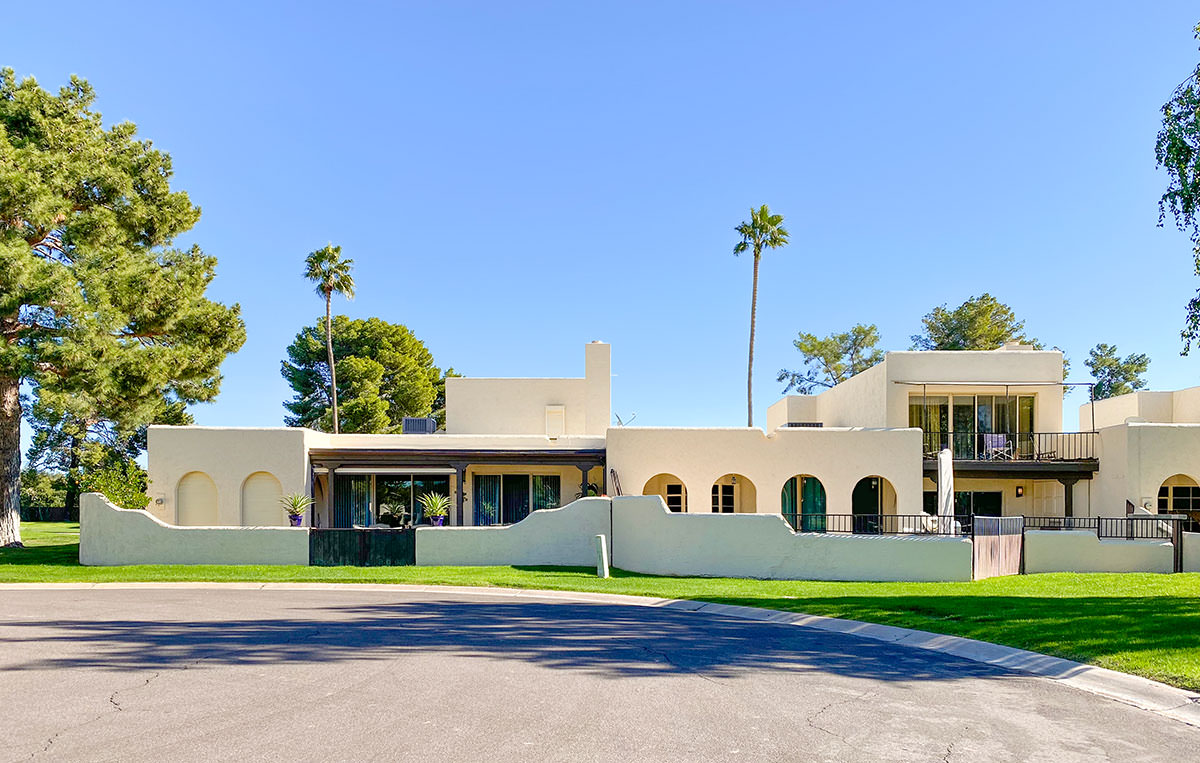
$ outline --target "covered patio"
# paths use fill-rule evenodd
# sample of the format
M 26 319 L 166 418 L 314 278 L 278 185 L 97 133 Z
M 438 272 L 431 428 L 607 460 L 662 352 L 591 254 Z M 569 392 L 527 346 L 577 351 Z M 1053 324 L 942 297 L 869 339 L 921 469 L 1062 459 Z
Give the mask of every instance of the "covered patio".
M 314 515 L 325 520 L 317 526 L 346 527 L 369 525 L 379 521 L 379 506 L 385 501 L 408 502 L 414 523 L 419 522 L 416 500 L 423 492 L 437 492 L 452 498 L 449 525 L 506 524 L 518 521 L 531 511 L 561 505 L 576 496 L 604 492 L 605 449 L 439 449 L 393 448 L 364 449 L 310 449 L 309 460 L 313 475 L 313 497 L 324 510 Z

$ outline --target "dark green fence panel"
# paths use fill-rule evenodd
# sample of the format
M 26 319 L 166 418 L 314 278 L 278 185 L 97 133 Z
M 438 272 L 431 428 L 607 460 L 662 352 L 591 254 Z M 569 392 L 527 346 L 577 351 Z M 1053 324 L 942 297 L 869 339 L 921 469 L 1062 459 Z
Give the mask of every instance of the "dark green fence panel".
M 310 566 L 403 566 L 415 564 L 415 529 L 312 529 L 309 534 L 310 550 Z

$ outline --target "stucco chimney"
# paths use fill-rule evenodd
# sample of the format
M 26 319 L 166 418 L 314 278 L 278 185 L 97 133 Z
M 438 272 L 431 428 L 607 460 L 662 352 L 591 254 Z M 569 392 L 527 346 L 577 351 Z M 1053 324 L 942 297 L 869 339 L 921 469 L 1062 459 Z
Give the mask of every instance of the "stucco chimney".
M 585 432 L 590 435 L 604 435 L 611 422 L 611 345 L 597 340 L 585 345 L 585 377 L 587 386 Z

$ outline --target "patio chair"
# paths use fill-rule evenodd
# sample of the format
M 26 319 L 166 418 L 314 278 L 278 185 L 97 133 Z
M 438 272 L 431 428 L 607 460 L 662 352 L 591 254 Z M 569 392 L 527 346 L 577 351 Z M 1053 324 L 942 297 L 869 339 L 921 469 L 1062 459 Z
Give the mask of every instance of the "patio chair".
M 984 455 L 986 459 L 1012 460 L 1013 456 L 1012 444 L 1006 434 L 983 434 Z

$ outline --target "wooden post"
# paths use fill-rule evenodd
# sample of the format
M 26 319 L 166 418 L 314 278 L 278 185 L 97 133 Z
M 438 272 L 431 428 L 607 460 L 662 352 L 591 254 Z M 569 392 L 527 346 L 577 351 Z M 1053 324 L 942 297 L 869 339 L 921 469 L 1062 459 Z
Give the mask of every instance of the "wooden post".
M 585 464 L 581 464 L 577 465 L 581 472 L 581 497 L 584 498 L 588 497 L 588 491 L 589 487 L 588 478 L 589 465 Z
M 456 484 L 455 498 L 456 514 L 456 522 L 457 526 L 462 526 L 465 524 L 464 519 L 464 490 L 465 472 L 466 464 L 456 463 L 452 465 L 455 470 Z
M 1059 482 L 1064 485 L 1065 490 L 1064 503 L 1064 517 L 1073 517 L 1073 490 L 1074 486 L 1078 480 L 1077 478 L 1059 478 Z
M 327 506 L 328 526 L 332 528 L 336 526 L 335 499 L 335 466 L 328 466 L 327 477 Z
M 1183 572 L 1183 522 L 1176 518 L 1172 523 L 1173 563 L 1173 572 L 1178 573 Z

